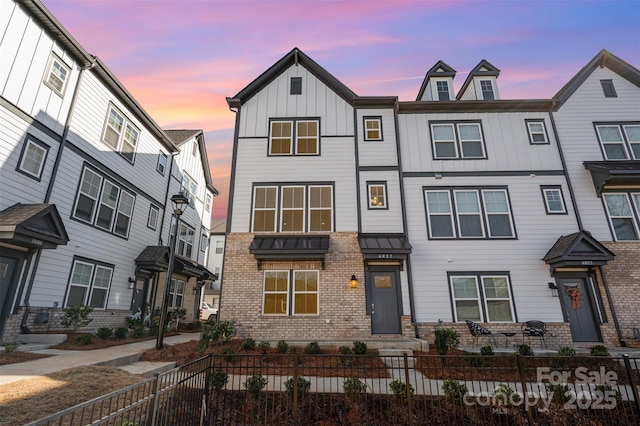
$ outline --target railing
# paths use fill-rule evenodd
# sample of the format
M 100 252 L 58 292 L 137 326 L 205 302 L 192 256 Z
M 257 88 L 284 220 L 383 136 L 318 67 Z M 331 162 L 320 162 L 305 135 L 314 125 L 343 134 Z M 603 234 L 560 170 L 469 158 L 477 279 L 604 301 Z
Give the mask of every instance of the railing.
M 242 354 L 210 355 L 155 377 L 34 422 L 29 425 L 112 425 L 121 426 L 176 425 L 283 425 L 316 424 L 418 425 L 473 424 L 481 425 L 510 424 L 544 425 L 549 424 L 640 425 L 640 358 L 618 357 L 491 356 L 469 355 L 445 356 L 310 355 L 295 353 L 283 354 L 246 355 Z

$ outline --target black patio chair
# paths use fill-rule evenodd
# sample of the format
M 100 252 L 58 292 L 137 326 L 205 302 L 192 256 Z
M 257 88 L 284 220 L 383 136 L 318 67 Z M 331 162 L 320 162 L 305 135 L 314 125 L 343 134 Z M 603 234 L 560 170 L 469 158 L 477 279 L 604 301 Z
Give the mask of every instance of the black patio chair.
M 477 343 L 479 336 L 487 336 L 490 346 L 496 346 L 495 336 L 493 335 L 491 331 L 484 327 L 470 320 L 465 320 L 471 334 L 474 338 L 473 348 Z
M 530 337 L 538 337 L 542 349 L 547 347 L 544 335 L 547 333 L 547 328 L 545 323 L 541 321 L 535 320 L 531 320 L 522 324 L 521 329 L 523 336 L 523 345 L 525 337 L 527 338 L 530 346 Z

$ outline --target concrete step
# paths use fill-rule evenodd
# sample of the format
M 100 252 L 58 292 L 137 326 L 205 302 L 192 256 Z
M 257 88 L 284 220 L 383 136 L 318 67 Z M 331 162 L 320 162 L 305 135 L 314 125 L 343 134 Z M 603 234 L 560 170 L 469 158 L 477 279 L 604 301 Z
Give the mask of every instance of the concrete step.
M 141 361 L 137 361 L 130 364 L 118 366 L 118 368 L 133 374 L 141 375 L 146 378 L 152 377 L 157 373 L 159 374 L 170 370 L 176 367 L 176 362 L 159 362 Z

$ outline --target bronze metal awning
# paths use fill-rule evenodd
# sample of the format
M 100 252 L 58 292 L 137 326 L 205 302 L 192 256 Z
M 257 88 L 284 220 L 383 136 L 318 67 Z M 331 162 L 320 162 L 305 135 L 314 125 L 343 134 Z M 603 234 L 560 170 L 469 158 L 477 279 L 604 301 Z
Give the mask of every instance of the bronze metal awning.
M 600 195 L 603 189 L 607 186 L 633 186 L 640 187 L 640 161 L 632 160 L 634 161 L 589 161 L 583 163 L 586 169 L 590 171 L 591 175 L 597 194 Z
M 365 260 L 406 260 L 407 256 L 411 253 L 412 248 L 406 236 L 401 234 L 360 234 L 358 238 L 361 251 Z
M 27 249 L 54 249 L 59 245 L 66 245 L 70 239 L 55 205 L 51 204 L 16 204 L 0 212 L 0 242 Z
M 581 231 L 564 236 L 561 236 L 543 258 L 546 263 L 550 265 L 552 272 L 561 267 L 587 267 L 604 265 L 614 258 L 615 254 L 594 238 L 586 231 Z
M 296 259 L 307 260 L 321 260 L 323 269 L 325 266 L 325 256 L 329 249 L 330 241 L 328 235 L 257 235 L 251 243 L 248 251 L 253 254 L 258 263 L 260 269 L 262 260 L 280 260 L 285 259 L 292 260 Z
M 147 246 L 136 259 L 136 274 L 141 276 L 159 272 L 166 272 L 168 269 L 168 264 L 170 251 L 168 246 Z M 186 257 L 176 254 L 174 266 L 174 272 L 192 277 L 196 277 L 200 280 L 205 281 L 214 281 L 218 279 L 218 275 L 211 272 L 204 266 Z

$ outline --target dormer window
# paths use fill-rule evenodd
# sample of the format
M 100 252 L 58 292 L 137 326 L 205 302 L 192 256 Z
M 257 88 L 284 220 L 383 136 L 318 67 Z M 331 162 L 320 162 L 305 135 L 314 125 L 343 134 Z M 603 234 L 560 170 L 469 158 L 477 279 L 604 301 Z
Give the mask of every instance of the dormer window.
M 439 101 L 449 101 L 450 99 L 449 88 L 448 82 L 446 81 L 437 81 L 436 84 L 437 92 Z
M 602 86 L 605 98 L 606 97 L 617 97 L 617 94 L 612 80 L 600 80 L 600 82 Z
M 480 83 L 482 94 L 484 100 L 494 100 L 495 98 L 492 84 L 491 80 L 481 80 Z

